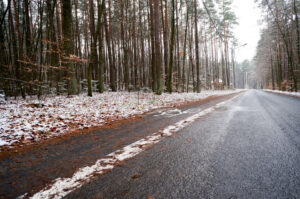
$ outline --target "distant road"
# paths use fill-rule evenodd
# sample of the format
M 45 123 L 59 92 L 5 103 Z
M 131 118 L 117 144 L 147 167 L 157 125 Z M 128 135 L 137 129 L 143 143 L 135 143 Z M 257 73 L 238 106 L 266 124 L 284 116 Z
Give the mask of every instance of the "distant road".
M 231 101 L 179 131 L 169 138 L 165 138 L 149 149 L 142 152 L 133 158 L 122 163 L 111 171 L 101 176 L 97 176 L 90 182 L 68 194 L 65 198 L 185 198 L 189 199 L 202 198 L 300 198 L 300 99 L 292 97 L 255 90 L 251 90 L 241 94 Z M 182 120 L 232 97 L 227 96 L 182 108 L 165 110 L 149 114 L 137 121 L 132 121 L 112 129 L 105 129 L 78 136 L 29 151 L 1 160 L 0 165 L 0 198 L 14 198 L 28 192 L 35 193 L 59 177 L 70 177 L 79 168 L 92 164 L 97 160 L 114 151 L 146 136 L 150 135 L 167 126 Z

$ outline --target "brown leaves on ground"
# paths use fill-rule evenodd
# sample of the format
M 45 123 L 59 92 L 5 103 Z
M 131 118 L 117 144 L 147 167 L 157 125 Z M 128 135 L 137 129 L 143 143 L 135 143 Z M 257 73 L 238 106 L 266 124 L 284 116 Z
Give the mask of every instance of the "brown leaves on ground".
M 148 195 L 147 198 L 148 199 L 155 199 L 152 195 Z
M 91 98 L 86 98 L 82 95 L 74 96 L 71 98 L 66 98 L 66 96 L 49 96 L 41 101 L 34 98 L 27 100 L 15 99 L 9 99 L 6 104 L 0 104 L 0 114 L 2 117 L 0 128 L 0 139 L 8 143 L 7 147 L 14 147 L 19 144 L 22 145 L 32 142 L 37 142 L 54 137 L 60 137 L 71 132 L 80 131 L 97 127 L 104 126 L 109 127 L 117 121 L 121 121 L 130 118 L 136 118 L 145 113 L 158 108 L 186 105 L 189 103 L 195 103 L 201 100 L 210 100 L 208 96 L 219 95 L 227 95 L 238 91 L 206 91 L 199 94 L 191 93 L 184 93 L 164 94 L 155 97 L 153 93 L 129 93 L 125 92 L 96 94 Z M 0 146 L 0 151 L 2 150 L 3 146 Z
M 132 180 L 133 178 L 133 180 L 141 177 L 143 175 L 139 174 L 134 174 L 131 178 Z

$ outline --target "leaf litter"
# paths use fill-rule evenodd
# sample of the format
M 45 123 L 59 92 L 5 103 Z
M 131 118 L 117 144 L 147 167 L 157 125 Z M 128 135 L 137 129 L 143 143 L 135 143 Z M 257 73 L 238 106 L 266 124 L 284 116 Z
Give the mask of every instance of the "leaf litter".
M 78 130 L 107 125 L 111 122 L 133 117 L 137 116 L 156 109 L 161 108 L 179 105 L 184 103 L 196 101 L 212 96 L 220 96 L 240 92 L 240 90 L 226 90 L 222 91 L 204 91 L 200 93 L 182 93 L 164 94 L 157 96 L 152 93 L 124 92 L 106 92 L 102 94 L 96 93 L 91 98 L 83 94 L 69 98 L 65 96 L 48 96 L 39 101 L 36 97 L 31 97 L 25 100 L 18 98 L 16 99 L 10 98 L 5 102 L 0 103 L 0 150 L 6 147 L 13 148 L 16 146 L 24 145 L 59 136 Z

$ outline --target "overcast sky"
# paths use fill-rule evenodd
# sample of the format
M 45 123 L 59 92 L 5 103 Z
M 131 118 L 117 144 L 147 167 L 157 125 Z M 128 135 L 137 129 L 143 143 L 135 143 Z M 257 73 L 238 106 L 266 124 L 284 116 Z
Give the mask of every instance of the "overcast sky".
M 246 43 L 248 44 L 244 47 L 239 48 L 236 53 L 236 58 L 238 62 L 241 62 L 246 59 L 250 60 L 255 56 L 256 48 L 258 42 L 260 38 L 260 27 L 259 22 L 261 19 L 261 13 L 254 0 L 234 0 L 233 7 L 234 11 L 236 14 L 238 18 L 239 25 L 237 25 L 234 31 L 236 37 L 239 41 L 240 44 L 244 44 Z

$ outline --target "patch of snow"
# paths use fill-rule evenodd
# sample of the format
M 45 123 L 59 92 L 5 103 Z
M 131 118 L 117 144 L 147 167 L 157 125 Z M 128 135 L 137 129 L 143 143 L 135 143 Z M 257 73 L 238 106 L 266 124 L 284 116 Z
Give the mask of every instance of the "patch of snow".
M 5 95 L 0 93 L 0 103 L 6 104 Z
M 169 118 L 184 114 L 188 113 L 188 109 L 187 111 L 183 111 L 179 109 L 170 109 L 172 110 L 161 111 L 157 112 L 159 113 L 153 116 L 164 116 Z
M 300 97 L 300 92 L 294 92 L 282 91 L 276 90 L 264 89 L 265 91 L 275 93 L 287 95 L 291 96 Z
M 1 139 L 0 140 L 0 146 L 9 145 L 9 143 Z
M 90 181 L 94 174 L 102 174 L 109 170 L 113 169 L 117 164 L 128 159 L 132 158 L 140 153 L 145 150 L 148 146 L 152 146 L 162 140 L 166 137 L 170 136 L 174 133 L 187 126 L 196 120 L 204 116 L 234 99 L 238 96 L 224 102 L 222 102 L 210 108 L 201 111 L 196 114 L 167 127 L 160 131 L 144 138 L 129 145 L 121 149 L 107 155 L 105 158 L 97 160 L 94 165 L 81 168 L 70 178 L 60 178 L 56 179 L 52 185 L 47 187 L 39 192 L 30 197 L 34 199 L 43 198 L 56 198 L 54 199 L 62 198 L 74 190 L 79 188 Z

